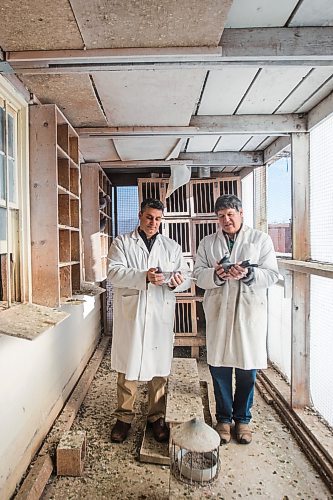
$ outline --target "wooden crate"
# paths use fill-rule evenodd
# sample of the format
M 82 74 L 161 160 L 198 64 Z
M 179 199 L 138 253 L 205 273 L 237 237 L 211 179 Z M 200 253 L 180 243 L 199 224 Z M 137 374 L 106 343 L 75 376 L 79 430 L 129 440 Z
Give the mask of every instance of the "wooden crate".
M 179 298 L 181 297 L 177 298 L 176 307 L 175 321 L 174 328 L 175 336 L 193 336 L 197 335 L 197 322 L 196 307 L 196 303 L 195 299 Z
M 217 194 L 218 184 L 216 179 L 200 179 L 196 180 L 191 180 L 190 185 L 191 211 L 191 215 L 194 217 L 203 217 L 214 216 L 214 205 L 215 201 L 218 196 Z
M 192 252 L 195 257 L 200 241 L 206 236 L 212 234 L 216 232 L 218 228 L 218 221 L 215 219 L 198 219 L 196 220 L 192 220 Z
M 236 177 L 220 178 L 216 180 L 217 182 L 217 196 L 219 196 L 227 194 L 233 194 L 239 197 L 241 196 L 240 191 L 241 193 L 241 188 L 240 177 L 238 176 Z
M 181 246 L 182 250 L 184 256 L 192 256 L 191 231 L 191 219 L 164 219 L 161 224 L 162 228 L 162 234 L 174 240 Z
M 161 200 L 165 207 L 164 214 L 165 217 L 186 217 L 190 216 L 190 189 L 189 184 L 184 185 L 175 190 L 167 199 L 166 197 L 169 181 L 168 179 L 160 178 L 152 178 L 150 179 L 138 179 L 139 199 L 140 205 L 144 198 L 155 198 Z

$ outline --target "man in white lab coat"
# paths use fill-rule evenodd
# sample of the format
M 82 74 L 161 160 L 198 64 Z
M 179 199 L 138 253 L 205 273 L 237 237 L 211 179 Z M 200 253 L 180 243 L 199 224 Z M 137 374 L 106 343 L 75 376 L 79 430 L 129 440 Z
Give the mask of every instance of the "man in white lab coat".
M 228 443 L 231 438 L 231 424 L 234 419 L 237 442 L 247 445 L 253 439 L 249 425 L 253 400 L 256 370 L 267 367 L 266 337 L 267 331 L 267 288 L 278 280 L 278 266 L 272 242 L 268 234 L 243 225 L 243 213 L 241 201 L 235 195 L 223 195 L 216 200 L 215 210 L 220 226 L 217 233 L 207 236 L 200 242 L 194 268 L 194 275 L 197 279 L 197 285 L 205 290 L 203 302 L 206 320 L 207 358 L 213 382 L 216 405 L 217 430 L 221 438 L 221 443 Z M 235 372 L 235 392 L 232 388 L 233 368 Z
M 111 367 L 118 372 L 117 387 L 118 406 L 115 413 L 117 420 L 111 432 L 111 441 L 120 443 L 126 439 L 134 416 L 134 406 L 137 389 L 137 381 L 148 381 L 148 422 L 152 424 L 153 434 L 157 441 L 168 441 L 169 432 L 165 422 L 165 389 L 173 355 L 173 330 L 176 298 L 175 291 L 181 291 L 189 288 L 189 280 L 184 278 L 188 267 L 183 257 L 180 245 L 173 240 L 160 234 L 159 230 L 164 208 L 162 203 L 155 199 L 147 199 L 142 202 L 139 214 L 140 227 L 133 232 L 116 237 L 109 250 L 108 278 L 112 284 L 114 292 L 113 305 L 113 335 L 111 357 Z

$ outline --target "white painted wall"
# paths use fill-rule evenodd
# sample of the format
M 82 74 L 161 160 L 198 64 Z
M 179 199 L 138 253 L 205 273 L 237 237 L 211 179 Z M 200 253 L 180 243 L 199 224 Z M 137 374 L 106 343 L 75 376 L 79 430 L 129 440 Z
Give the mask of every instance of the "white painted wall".
M 74 305 L 69 303 L 62 306 L 62 310 L 70 313 L 69 317 L 57 326 L 46 331 L 32 341 L 0 335 L 0 499 L 5 500 L 10 497 L 38 448 L 64 404 L 82 372 L 98 341 L 100 333 L 100 296 L 84 296 L 85 301 Z

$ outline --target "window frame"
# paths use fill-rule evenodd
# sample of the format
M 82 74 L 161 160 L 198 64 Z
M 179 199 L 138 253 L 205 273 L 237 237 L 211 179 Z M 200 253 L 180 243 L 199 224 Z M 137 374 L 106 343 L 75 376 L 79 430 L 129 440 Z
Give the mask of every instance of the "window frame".
M 16 210 L 18 215 L 18 220 L 19 236 L 18 240 L 19 286 L 20 302 L 31 302 L 31 274 L 30 251 L 30 234 L 29 227 L 30 221 L 29 198 L 29 173 L 28 110 L 28 104 L 15 88 L 4 77 L 0 75 L 0 99 L 5 105 L 6 113 L 16 116 L 15 166 L 16 184 L 15 188 L 16 194 L 15 202 L 1 203 L 1 207 L 6 209 L 7 239 L 12 227 L 8 215 L 8 211 L 12 209 Z M 1 303 L 6 309 L 14 305 L 9 294 L 6 300 Z M 8 173 L 6 183 L 8 186 Z

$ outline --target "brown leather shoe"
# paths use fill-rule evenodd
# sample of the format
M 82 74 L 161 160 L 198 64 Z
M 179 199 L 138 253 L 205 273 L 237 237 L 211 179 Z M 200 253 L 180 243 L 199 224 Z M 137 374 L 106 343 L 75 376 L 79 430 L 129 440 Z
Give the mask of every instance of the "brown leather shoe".
M 227 444 L 230 442 L 231 438 L 231 424 L 227 423 L 219 422 L 216 425 L 215 429 L 218 433 L 220 437 L 220 443 L 223 444 Z
M 112 442 L 121 443 L 127 438 L 131 425 L 130 423 L 122 422 L 124 421 L 117 420 L 111 431 L 111 440 Z
M 152 423 L 152 427 L 153 435 L 156 441 L 161 442 L 165 442 L 169 440 L 169 430 L 167 426 L 163 417 L 162 417 Z
M 239 444 L 250 444 L 252 440 L 252 432 L 248 424 L 240 423 L 236 423 L 235 427 L 236 433 L 236 438 Z

